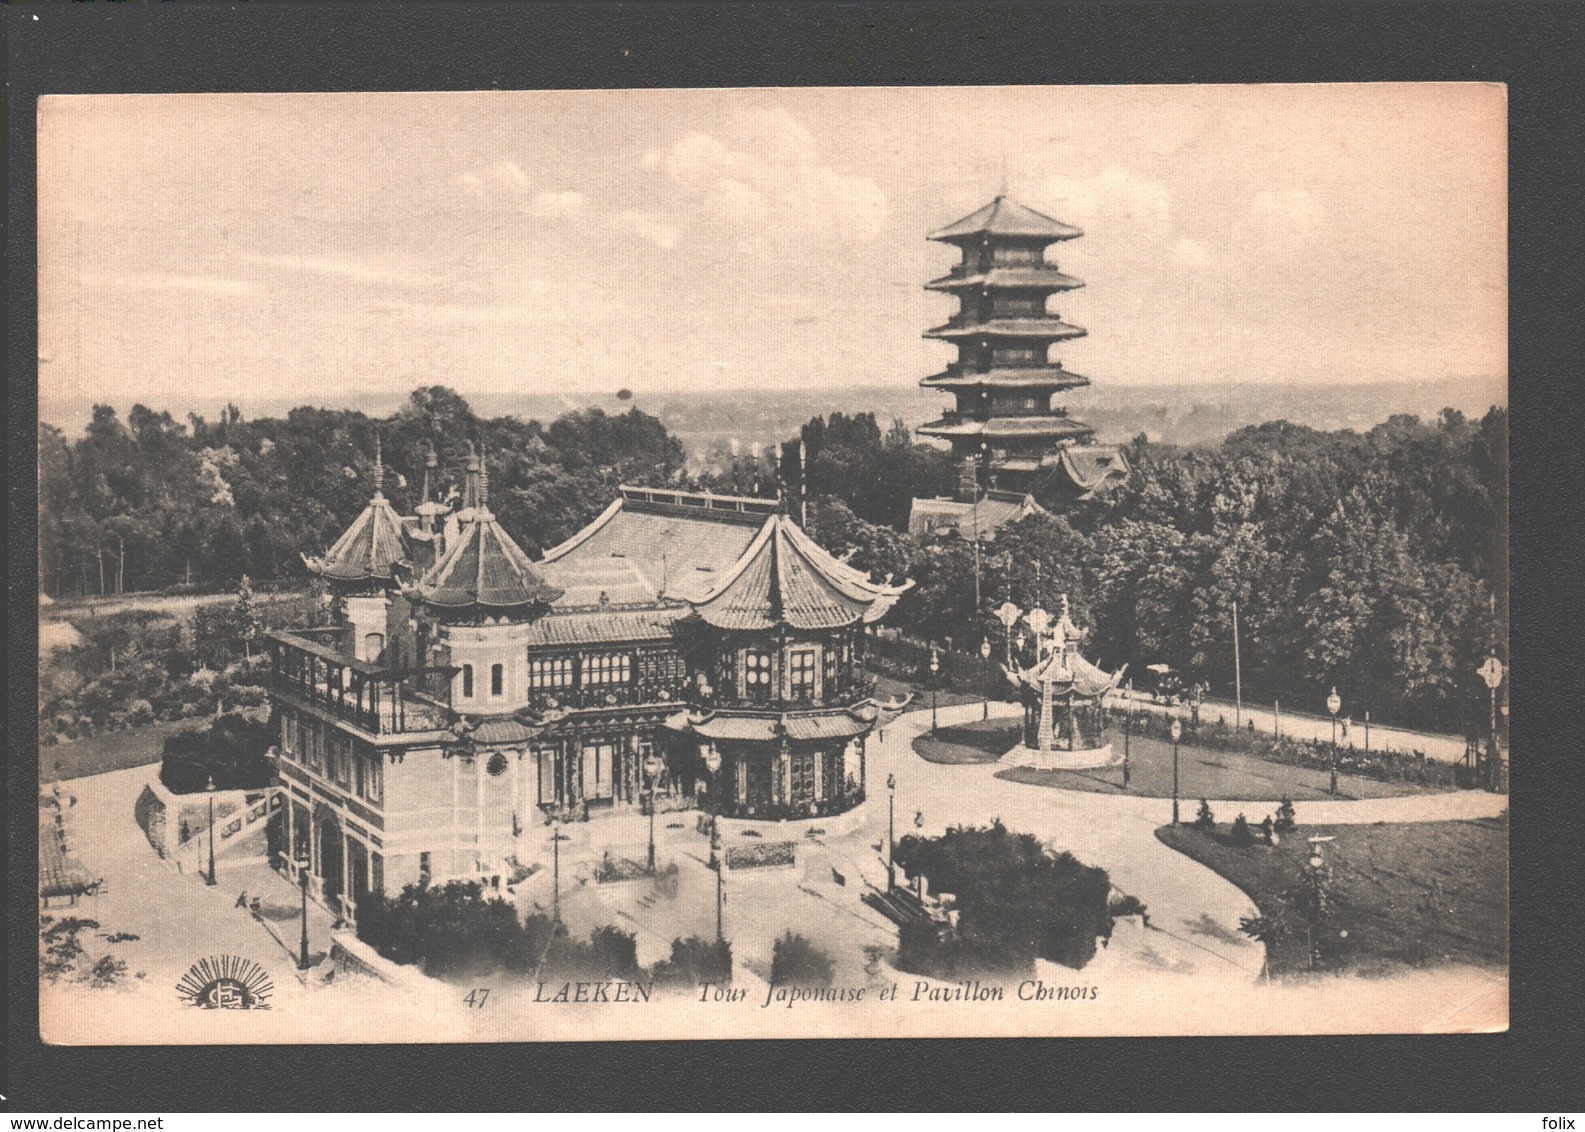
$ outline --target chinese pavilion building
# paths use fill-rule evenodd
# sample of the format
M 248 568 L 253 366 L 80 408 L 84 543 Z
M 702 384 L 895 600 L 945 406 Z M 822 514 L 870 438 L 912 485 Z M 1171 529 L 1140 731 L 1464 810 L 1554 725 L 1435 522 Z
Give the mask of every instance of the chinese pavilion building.
M 372 501 L 323 557 L 304 560 L 335 594 L 335 624 L 323 630 L 273 634 L 271 704 L 279 734 L 278 785 L 288 800 L 273 838 L 289 871 L 307 870 L 312 892 L 349 919 L 369 893 L 397 893 L 406 884 L 462 878 L 497 885 L 546 854 L 541 823 L 552 815 L 571 822 L 637 812 L 655 797 L 661 810 L 694 807 L 752 822 L 810 819 L 854 811 L 865 798 L 865 740 L 882 712 L 863 673 L 865 626 L 883 616 L 907 586 L 874 582 L 815 545 L 773 501 L 624 487 L 605 512 L 572 538 L 533 560 L 491 513 L 484 461 L 470 453 L 458 511 L 429 500 L 430 455 L 415 516 L 399 516 L 380 492 L 383 468 L 377 461 Z
M 1050 296 L 1084 286 L 1045 257 L 1051 245 L 1081 236 L 1081 231 L 1002 196 L 928 238 L 957 248 L 962 259 L 925 288 L 956 298 L 960 308 L 947 322 L 924 335 L 956 346 L 957 356 L 943 371 L 923 379 L 920 386 L 951 394 L 955 404 L 940 419 L 917 428 L 920 435 L 949 442 L 960 471 L 957 499 L 915 502 L 932 514 L 924 526 L 963 526 L 943 519 L 945 511 L 974 507 L 990 488 L 1003 514 L 1023 509 L 1025 498 L 1051 503 L 1093 496 L 1124 480 L 1129 470 L 1121 449 L 1093 444 L 1094 429 L 1052 402 L 1058 393 L 1090 385 L 1089 379 L 1066 369 L 1053 347 L 1087 333 L 1048 309 Z

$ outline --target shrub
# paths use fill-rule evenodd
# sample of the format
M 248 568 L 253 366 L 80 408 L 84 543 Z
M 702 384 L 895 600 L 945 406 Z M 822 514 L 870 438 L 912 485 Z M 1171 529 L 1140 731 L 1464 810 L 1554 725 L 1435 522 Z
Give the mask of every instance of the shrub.
M 560 980 L 576 980 L 633 979 L 642 976 L 636 960 L 636 935 L 608 925 L 593 930 L 587 942 L 576 940 L 564 934 L 554 934 L 545 950 L 540 970 L 544 977 Z
M 1233 845 L 1246 846 L 1254 844 L 1255 838 L 1248 824 L 1244 814 L 1240 813 L 1236 818 L 1230 830 L 1230 839 Z
M 275 735 L 268 725 L 234 713 L 220 717 L 207 727 L 186 729 L 168 737 L 164 745 L 160 775 L 162 783 L 174 793 L 183 794 L 203 792 L 212 776 L 217 789 L 263 789 L 273 780 L 274 767 L 267 754 Z
M 395 900 L 369 900 L 360 911 L 357 927 L 359 937 L 392 962 L 421 965 L 426 973 L 437 978 L 457 980 L 488 975 L 502 970 L 523 973 L 534 970 L 552 933 L 549 920 L 541 915 L 520 923 L 513 906 L 500 897 L 485 898 L 481 884 L 471 881 L 451 881 L 442 886 L 408 885 Z
M 773 948 L 771 982 L 778 985 L 825 987 L 830 985 L 834 976 L 834 965 L 828 954 L 804 937 L 789 930 L 775 941 Z
M 1195 828 L 1208 832 L 1214 830 L 1216 824 L 1213 812 L 1206 799 L 1201 798 L 1199 804 L 1197 815 L 1193 824 Z
M 988 827 L 952 827 L 939 838 L 904 837 L 897 843 L 896 858 L 907 874 L 925 874 L 933 891 L 955 893 L 959 915 L 955 934 L 938 935 L 935 924 L 899 936 L 899 963 L 903 969 L 924 972 L 946 968 L 989 972 L 1029 970 L 1037 957 L 1079 969 L 1095 956 L 1097 940 L 1110 932 L 1108 902 L 1111 886 L 1106 870 L 1084 865 L 1067 852 L 1051 853 L 1032 835 L 1011 833 L 997 820 Z
M 1279 834 L 1287 834 L 1295 832 L 1297 828 L 1296 813 L 1293 803 L 1288 797 L 1284 796 L 1275 814 L 1274 831 Z
M 732 954 L 730 941 L 707 941 L 697 936 L 674 939 L 670 958 L 654 965 L 651 974 L 656 983 L 664 985 L 694 987 L 703 982 L 710 982 L 722 985 L 730 984 L 732 977 Z

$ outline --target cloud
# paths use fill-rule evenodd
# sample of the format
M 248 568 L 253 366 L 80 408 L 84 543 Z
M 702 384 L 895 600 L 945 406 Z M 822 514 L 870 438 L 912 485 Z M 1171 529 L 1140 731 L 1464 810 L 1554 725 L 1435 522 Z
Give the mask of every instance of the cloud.
M 237 258 L 245 262 L 323 275 L 375 285 L 396 283 L 411 285 L 430 281 L 371 267 L 358 261 L 321 256 L 259 255 L 244 255 Z
M 510 194 L 524 194 L 531 186 L 531 180 L 516 162 L 503 160 L 485 168 L 462 173 L 458 179 L 463 191 L 471 196 L 483 198 L 505 193 Z
M 663 250 L 669 250 L 675 247 L 679 238 L 679 232 L 677 228 L 663 221 L 653 214 L 630 210 L 625 210 L 618 214 L 617 223 L 628 231 L 647 239 Z
M 589 211 L 589 201 L 583 193 L 571 190 L 565 191 L 542 191 L 536 194 L 527 208 L 533 215 L 546 218 L 565 218 L 569 219 L 581 217 Z
M 1174 221 L 1171 194 L 1166 186 L 1120 166 L 1108 166 L 1093 178 L 1079 179 L 1059 176 L 1048 179 L 1043 186 L 1045 200 L 1050 202 L 1058 218 L 1081 227 L 1125 228 L 1158 239 L 1166 239 L 1174 229 Z
M 777 109 L 741 115 L 728 141 L 700 131 L 689 132 L 665 150 L 652 151 L 643 156 L 642 167 L 659 172 L 695 206 L 718 221 L 759 228 L 768 233 L 830 231 L 844 239 L 873 240 L 884 230 L 888 205 L 885 193 L 871 179 L 845 174 L 822 162 L 814 135 L 785 110 Z
M 260 289 L 252 282 L 222 277 L 182 275 L 151 272 L 143 272 L 109 276 L 98 276 L 84 279 L 84 283 L 109 289 L 134 291 L 167 290 L 196 292 L 213 295 L 244 295 L 257 293 Z

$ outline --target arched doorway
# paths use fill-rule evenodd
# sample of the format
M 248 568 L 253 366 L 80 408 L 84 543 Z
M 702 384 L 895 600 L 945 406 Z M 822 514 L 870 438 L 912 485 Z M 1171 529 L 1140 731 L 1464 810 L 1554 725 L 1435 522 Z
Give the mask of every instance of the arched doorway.
M 323 903 L 333 911 L 340 911 L 336 900 L 343 894 L 344 854 L 343 837 L 340 824 L 330 812 L 321 812 L 316 824 L 319 841 L 319 871 Z
M 346 841 L 348 872 L 350 887 L 350 897 L 355 913 L 363 912 L 370 895 L 368 853 L 365 846 L 354 838 L 349 837 Z

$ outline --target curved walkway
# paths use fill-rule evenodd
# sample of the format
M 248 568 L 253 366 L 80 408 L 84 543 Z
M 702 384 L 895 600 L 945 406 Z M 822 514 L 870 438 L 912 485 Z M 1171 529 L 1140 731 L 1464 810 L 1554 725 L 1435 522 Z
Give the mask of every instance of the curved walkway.
M 1153 931 L 1130 936 L 1134 952 L 1129 958 L 1145 967 L 1228 977 L 1230 964 L 1253 978 L 1262 966 L 1262 947 L 1238 933 L 1239 919 L 1257 912 L 1245 893 L 1216 873 L 1161 843 L 1153 832 L 1171 818 L 1171 800 L 1078 792 L 995 779 L 996 763 L 944 764 L 926 762 L 912 750 L 912 741 L 930 727 L 929 710 L 904 714 L 870 742 L 869 772 L 871 794 L 884 838 L 886 775 L 896 775 L 896 836 L 914 832 L 938 836 L 948 825 L 985 824 L 998 817 L 1011 829 L 1032 833 L 1070 851 L 1083 862 L 1107 868 L 1117 889 L 1139 898 L 1148 908 Z M 1314 801 L 1295 804 L 1300 825 L 1450 820 L 1499 816 L 1507 807 L 1507 797 L 1474 791 L 1355 801 Z M 1214 809 L 1247 813 L 1254 822 L 1265 815 L 1268 803 L 1210 800 Z M 941 723 L 954 724 L 979 719 L 979 703 L 940 709 Z

